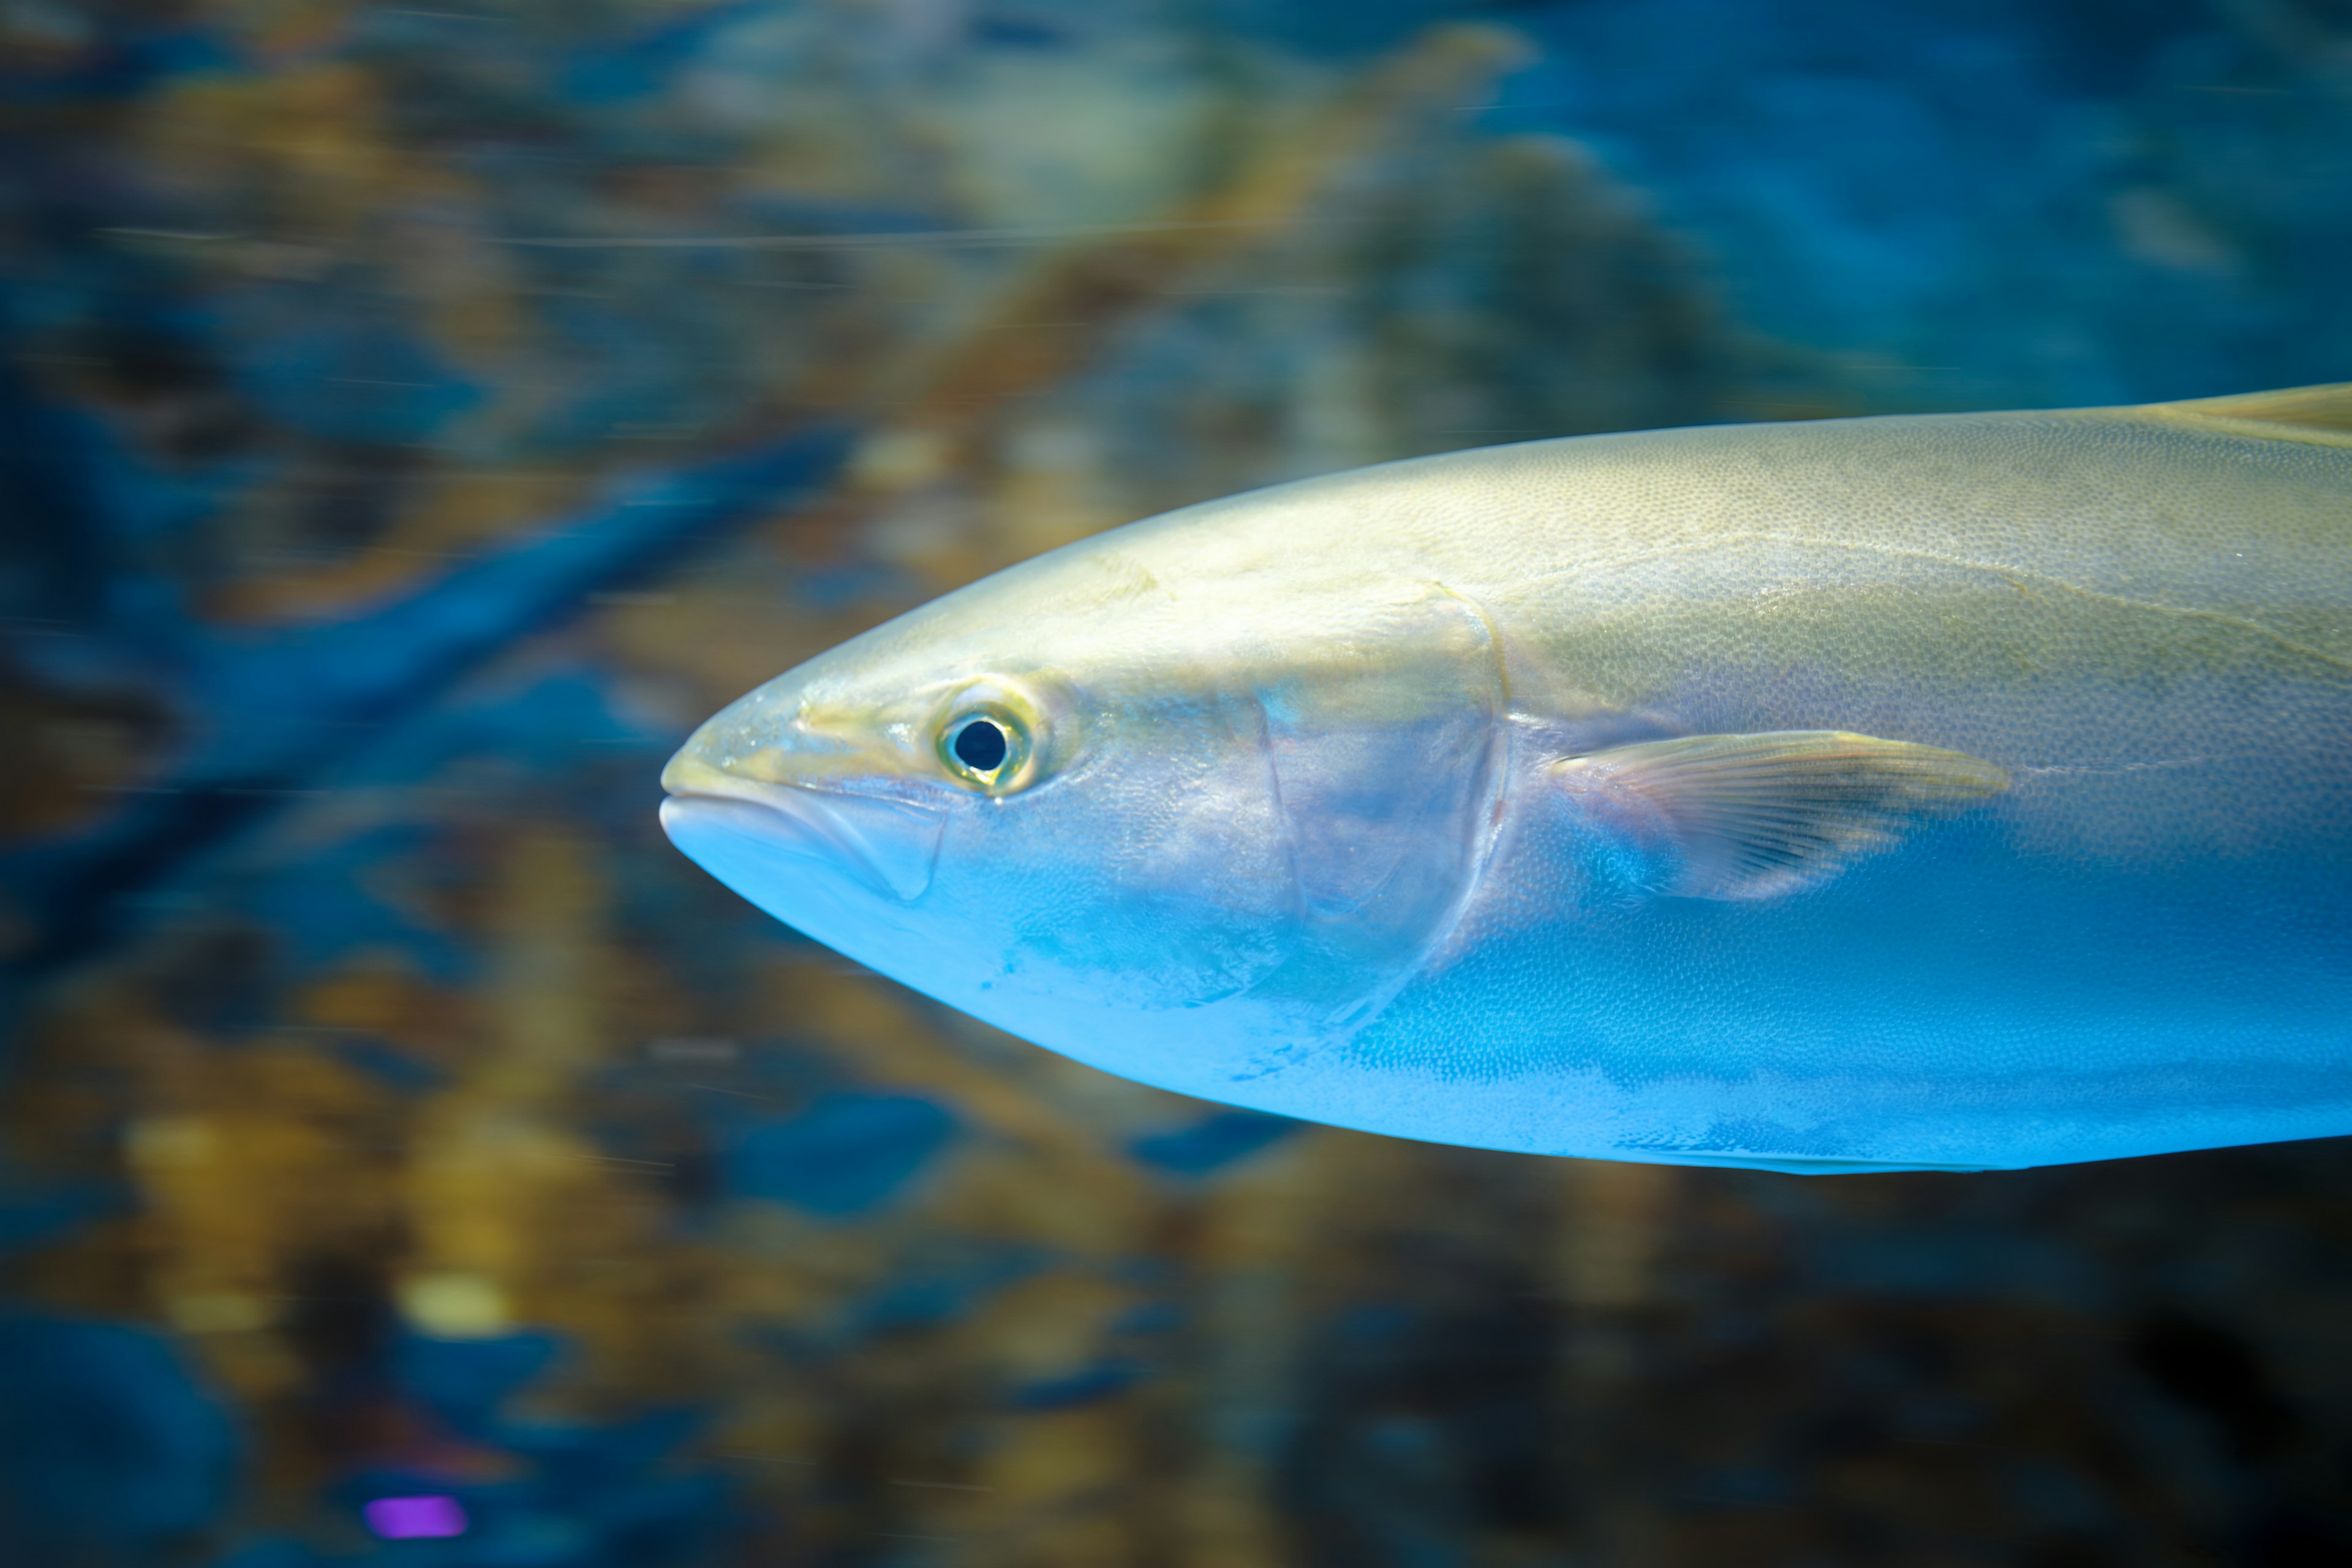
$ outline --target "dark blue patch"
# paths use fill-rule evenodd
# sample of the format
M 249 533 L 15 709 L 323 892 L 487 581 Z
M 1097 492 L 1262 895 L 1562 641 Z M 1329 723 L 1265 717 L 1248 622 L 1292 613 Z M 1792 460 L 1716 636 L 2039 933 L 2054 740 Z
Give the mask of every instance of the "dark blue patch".
M 1822 1241 L 1811 1258 L 1815 1276 L 1831 1287 L 1893 1297 L 1907 1296 L 1954 1300 L 2010 1300 L 2095 1312 L 2108 1305 L 2109 1288 L 2095 1257 L 2042 1238 L 1990 1228 L 1935 1227 L 1899 1231 L 1874 1229 L 1840 1232 Z
M 1145 1370 L 1139 1363 L 1120 1358 L 1098 1362 L 1072 1373 L 1026 1384 L 1014 1391 L 1010 1401 L 1016 1408 L 1031 1411 L 1048 1411 L 1072 1408 L 1116 1397 L 1139 1383 Z
M 1413 1313 L 1391 1303 L 1366 1302 L 1350 1308 L 1339 1316 L 1332 1327 L 1332 1339 L 1338 1342 L 1361 1347 L 1394 1345 L 1417 1325 Z
M 1138 1161 L 1179 1176 L 1202 1176 L 1263 1150 L 1296 1131 L 1302 1124 L 1291 1119 L 1247 1110 L 1224 1110 L 1211 1114 L 1190 1126 L 1138 1139 L 1129 1144 L 1129 1152 Z
M 1115 1321 L 1110 1331 L 1114 1336 L 1149 1337 L 1171 1332 L 1185 1325 L 1187 1314 L 1180 1306 L 1169 1301 L 1145 1302 L 1130 1309 Z
M 545 1332 L 523 1332 L 475 1340 L 443 1340 L 415 1335 L 404 1339 L 397 1352 L 397 1376 L 404 1391 L 461 1434 L 487 1438 L 497 1429 L 499 1406 L 545 1372 L 563 1347 L 559 1337 Z
M 448 1075 L 387 1041 L 373 1036 L 354 1035 L 337 1037 L 330 1047 L 331 1054 L 345 1064 L 397 1090 L 419 1094 L 446 1087 Z
M 675 1468 L 679 1447 L 706 1426 L 705 1414 L 698 1409 L 678 1406 L 614 1424 L 505 1420 L 480 1435 L 525 1462 L 514 1478 L 491 1484 L 467 1483 L 430 1467 L 370 1467 L 347 1475 L 328 1495 L 353 1516 L 377 1498 L 454 1492 L 470 1521 L 464 1547 L 441 1548 L 404 1542 L 365 1562 L 441 1563 L 451 1568 L 486 1568 L 489 1564 L 544 1564 L 548 1568 L 601 1568 L 705 1562 L 714 1539 L 731 1526 L 730 1483 L 719 1474 L 683 1472 Z
M 1031 49 L 1050 49 L 1068 47 L 1073 40 L 1069 31 L 1047 19 L 995 12 L 982 12 L 972 17 L 969 26 L 971 41 L 979 46 Z
M 44 1246 L 81 1225 L 127 1206 L 120 1190 L 90 1184 L 64 1187 L 42 1187 L 30 1184 L 21 1175 L 0 1169 L 0 1255 Z
M 921 596 L 915 581 L 902 569 L 865 563 L 851 563 L 839 565 L 810 568 L 799 573 L 788 588 L 788 601 L 793 607 L 829 612 L 857 606 L 910 603 Z
M 1779 1470 L 1757 1467 L 1723 1467 L 1704 1474 L 1692 1488 L 1681 1495 L 1681 1501 L 1706 1508 L 1729 1509 L 1772 1509 L 1786 1506 L 1795 1495 L 1790 1479 Z
M 934 1327 L 965 1319 L 999 1290 L 1038 1274 L 1046 1265 L 1049 1257 L 1041 1247 L 993 1247 L 951 1248 L 948 1255 L 917 1259 L 852 1310 L 842 1321 L 842 1338 L 853 1342 L 895 1331 Z
M 280 425 L 326 440 L 365 446 L 404 446 L 425 442 L 485 396 L 481 388 L 456 374 L 423 339 L 390 322 L 330 319 L 250 339 L 237 384 L 249 398 Z
M 635 33 L 574 51 L 560 69 L 555 85 L 557 95 L 580 109 L 615 105 L 647 98 L 667 89 L 679 71 L 694 64 L 732 25 L 758 15 L 765 7 L 757 0 L 726 0 L 720 4 L 687 8 Z
M 691 1406 L 672 1406 L 610 1425 L 508 1422 L 501 1434 L 504 1447 L 536 1462 L 544 1481 L 579 1506 L 591 1506 L 599 1496 L 672 1456 L 708 1424 L 704 1413 Z
M 206 1523 L 226 1502 L 241 1445 L 229 1417 L 163 1338 L 131 1326 L 11 1312 L 0 1320 L 0 1560 L 15 1562 L 111 1561 Z
M 146 26 L 117 24 L 95 47 L 76 53 L 61 69 L 0 68 L 0 101 L 22 108 L 80 102 L 111 102 L 134 98 L 177 76 L 225 74 L 238 68 L 237 53 L 228 42 L 194 28 Z
M 284 1537 L 269 1537 L 246 1542 L 217 1561 L 214 1568 L 314 1568 L 324 1561 L 305 1545 Z
M 202 739 L 151 792 L 130 797 L 122 812 L 96 827 L 0 857 L 0 874 L 22 904 L 47 911 L 46 929 L 13 966 L 29 976 L 57 972 L 138 922 L 137 898 L 164 886 L 202 850 L 249 827 L 392 720 L 418 710 L 485 658 L 577 613 L 590 593 L 625 584 L 729 524 L 744 521 L 829 478 L 849 446 L 846 430 L 826 426 L 670 473 L 614 480 L 595 506 L 526 538 L 502 543 L 356 617 L 266 637 L 199 633 L 158 578 L 121 585 L 109 613 L 125 640 L 180 672 Z M 102 478 L 116 489 L 139 466 L 126 454 L 100 447 L 88 457 L 110 456 Z M 107 526 L 120 532 L 136 525 L 120 518 Z
M 722 1161 L 726 1185 L 732 1196 L 784 1201 L 823 1215 L 840 1217 L 864 1213 L 887 1200 L 930 1160 L 956 1131 L 956 1120 L 936 1102 L 913 1096 L 838 1092 L 823 1097 L 803 1114 L 788 1121 L 751 1127 L 737 1136 Z

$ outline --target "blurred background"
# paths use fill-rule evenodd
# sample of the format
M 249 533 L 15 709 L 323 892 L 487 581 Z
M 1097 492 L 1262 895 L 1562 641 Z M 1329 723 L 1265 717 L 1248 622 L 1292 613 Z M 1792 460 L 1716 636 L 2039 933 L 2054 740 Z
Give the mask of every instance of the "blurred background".
M 654 823 L 658 765 L 700 716 L 842 637 L 1033 552 L 1177 504 L 1371 460 L 1528 437 L 1675 424 L 2174 398 L 2352 377 L 2352 2 L 2332 0 L 1566 0 L 1482 7 L 1377 0 L 0 0 L 0 1563 L 46 1568 L 1341 1565 L 2312 1564 L 2352 1560 L 2352 1146 L 2308 1144 L 1980 1177 L 1804 1178 L 1554 1161 L 1417 1145 L 1214 1108 L 1105 1078 L 940 1009 L 797 939 L 672 853 Z

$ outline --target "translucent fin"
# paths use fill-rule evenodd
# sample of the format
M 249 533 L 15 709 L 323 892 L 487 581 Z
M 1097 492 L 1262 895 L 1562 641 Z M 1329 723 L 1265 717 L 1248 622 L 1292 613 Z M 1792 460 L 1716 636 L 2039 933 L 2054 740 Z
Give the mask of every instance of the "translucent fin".
M 1634 744 L 1563 760 L 1551 766 L 1558 782 L 1581 797 L 1596 825 L 1640 839 L 1665 838 L 1675 853 L 1662 891 L 1680 896 L 1727 900 L 1762 899 L 1832 878 L 1863 855 L 1891 847 L 1922 822 L 1951 814 L 2005 790 L 2010 776 L 1999 767 L 1961 752 L 1840 731 L 1785 731 L 1700 736 Z
M 2352 383 L 2341 383 L 2248 395 L 2148 405 L 2149 412 L 2229 429 L 2244 435 L 2318 444 L 2352 447 Z

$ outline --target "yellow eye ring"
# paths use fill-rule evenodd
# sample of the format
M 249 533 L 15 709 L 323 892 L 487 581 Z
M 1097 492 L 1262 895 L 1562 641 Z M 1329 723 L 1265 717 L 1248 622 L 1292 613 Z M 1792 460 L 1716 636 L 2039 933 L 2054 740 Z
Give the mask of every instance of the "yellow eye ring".
M 939 758 L 950 775 L 969 785 L 992 793 L 1003 793 L 1021 781 L 1034 750 L 1029 728 L 1022 719 L 1000 703 L 987 702 L 961 708 L 940 726 L 938 741 Z

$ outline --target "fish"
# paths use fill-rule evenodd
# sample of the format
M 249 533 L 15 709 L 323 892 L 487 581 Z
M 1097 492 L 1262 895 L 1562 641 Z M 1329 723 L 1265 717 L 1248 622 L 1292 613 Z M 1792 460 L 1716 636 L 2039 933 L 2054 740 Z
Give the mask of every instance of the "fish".
M 2014 1168 L 2347 1133 L 2352 1110 L 2352 384 L 2159 405 L 1708 426 L 1542 440 L 1401 461 L 1268 488 L 1115 528 L 965 585 L 776 677 L 701 724 L 664 770 L 663 827 L 683 853 L 777 920 L 919 993 L 1105 1072 L 1225 1104 L 1412 1139 L 1542 1154 L 1805 1173 Z

